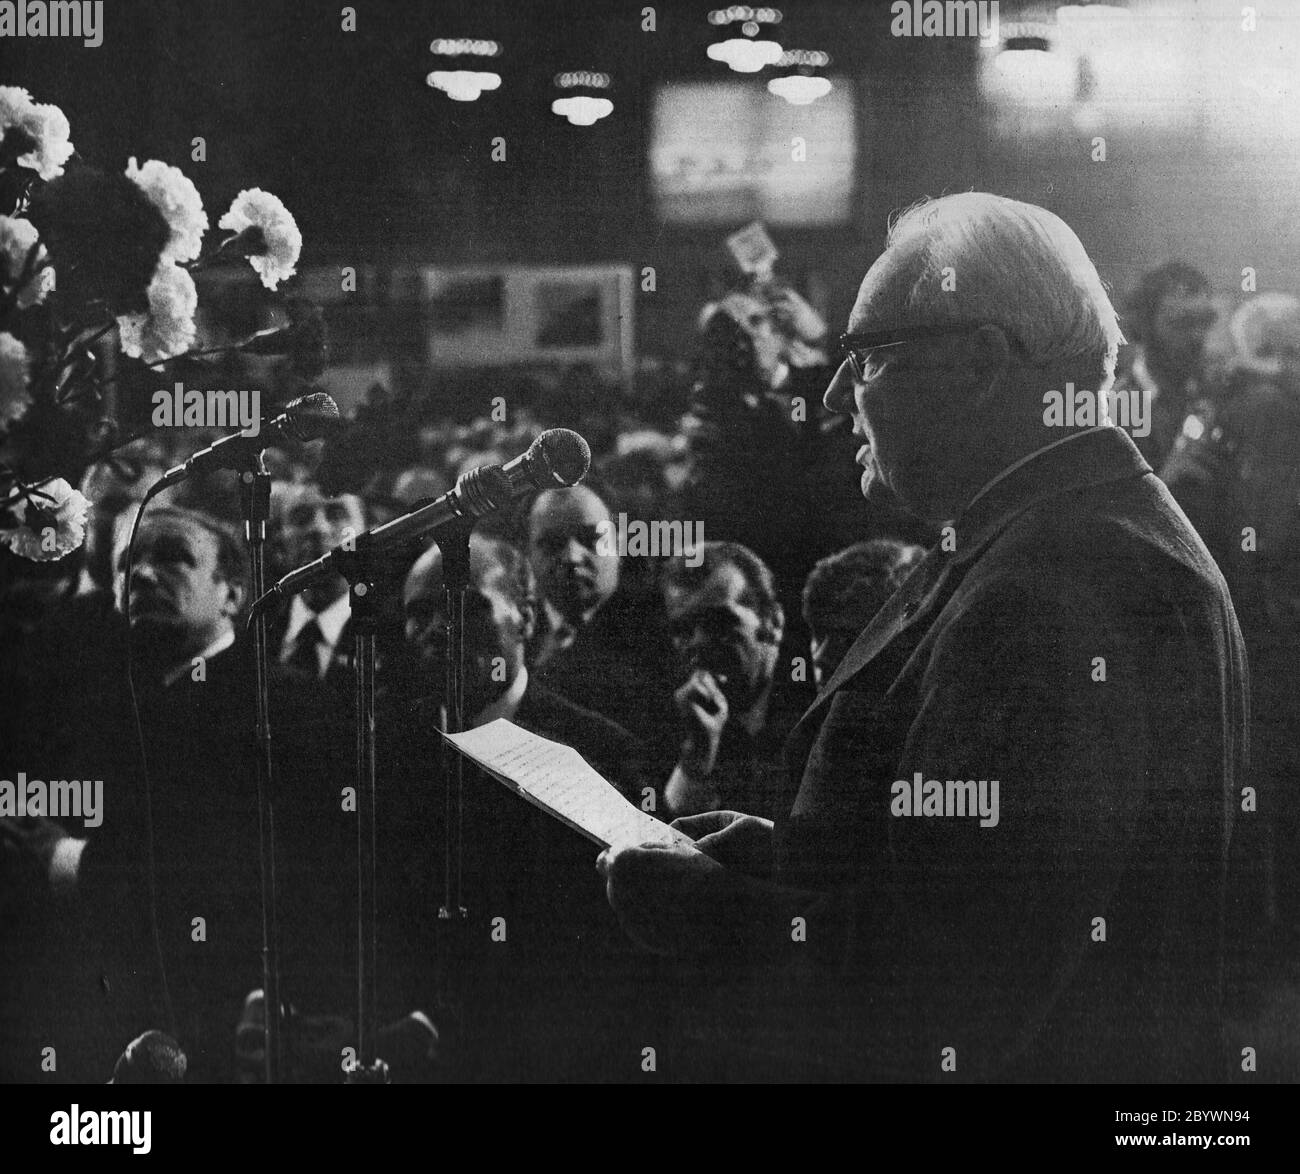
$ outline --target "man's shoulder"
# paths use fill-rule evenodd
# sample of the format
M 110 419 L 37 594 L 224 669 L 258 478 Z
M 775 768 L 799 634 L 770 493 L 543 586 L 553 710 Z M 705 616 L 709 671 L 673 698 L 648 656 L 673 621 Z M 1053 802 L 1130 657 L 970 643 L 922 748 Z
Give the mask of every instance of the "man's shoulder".
M 1028 617 L 1037 608 L 1073 609 L 1082 622 L 1104 623 L 1126 614 L 1138 619 L 1175 606 L 1230 606 L 1221 573 L 1205 545 L 1162 482 L 1151 473 L 1136 477 L 1089 486 L 1043 499 L 1019 514 L 977 558 L 957 589 L 956 602 L 967 605 L 973 597 L 1002 597 L 1024 607 Z
M 542 684 L 531 681 L 516 716 L 517 723 L 544 737 L 555 736 L 560 740 L 570 744 L 579 740 L 602 746 L 625 745 L 630 747 L 633 743 L 632 736 L 621 725 L 594 711 L 581 706 Z

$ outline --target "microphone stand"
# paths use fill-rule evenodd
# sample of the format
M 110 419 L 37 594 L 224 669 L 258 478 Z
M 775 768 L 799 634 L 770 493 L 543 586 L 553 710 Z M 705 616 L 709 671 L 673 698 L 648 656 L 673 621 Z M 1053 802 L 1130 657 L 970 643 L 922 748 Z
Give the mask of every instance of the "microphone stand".
M 465 728 L 464 699 L 464 674 L 465 594 L 469 585 L 470 569 L 469 539 L 472 523 L 443 528 L 437 535 L 436 540 L 442 555 L 442 568 L 448 626 L 445 662 L 445 693 L 447 705 L 447 733 L 462 733 Z M 443 903 L 439 911 L 440 920 L 451 920 L 454 914 L 463 919 L 468 916 L 464 901 L 464 861 L 463 754 L 455 754 L 444 760 L 444 783 L 446 808 L 445 833 L 451 846 L 453 825 L 455 852 L 447 854 L 447 872 Z M 455 868 L 454 905 L 452 883 L 452 864 Z M 453 793 L 455 800 L 454 821 L 452 811 Z
M 378 572 L 372 557 L 370 534 L 358 536 L 355 550 L 342 552 L 338 569 L 349 582 L 349 597 L 354 635 L 354 694 L 356 725 L 357 835 L 358 859 L 357 886 L 358 899 L 357 914 L 358 971 L 357 976 L 357 1060 L 346 1072 L 345 1084 L 388 1084 L 388 1065 L 375 1055 L 377 1032 L 377 952 L 376 815 L 377 808 L 375 691 L 376 677 L 376 637 L 384 576 Z
M 262 961 L 266 1023 L 265 1075 L 267 1084 L 278 1084 L 282 1078 L 282 1007 L 280 991 L 279 947 L 276 888 L 272 751 L 268 693 L 268 653 L 265 610 L 253 609 L 252 649 L 254 669 L 256 765 L 262 917 Z M 264 549 L 272 483 L 260 450 L 249 448 L 245 468 L 240 473 L 240 493 L 249 558 L 249 587 L 252 600 L 260 600 L 265 589 Z
M 474 1026 L 467 1011 L 465 974 L 468 916 L 465 893 L 465 857 L 464 756 L 445 744 L 440 749 L 439 773 L 444 803 L 443 834 L 444 888 L 437 916 L 438 931 L 434 965 L 436 1000 L 454 1028 L 455 1050 L 459 1057 L 466 1057 Z M 465 517 L 438 528 L 434 537 L 441 554 L 447 641 L 444 657 L 444 734 L 460 733 L 466 729 L 465 698 L 465 599 L 470 580 L 470 535 L 476 518 Z

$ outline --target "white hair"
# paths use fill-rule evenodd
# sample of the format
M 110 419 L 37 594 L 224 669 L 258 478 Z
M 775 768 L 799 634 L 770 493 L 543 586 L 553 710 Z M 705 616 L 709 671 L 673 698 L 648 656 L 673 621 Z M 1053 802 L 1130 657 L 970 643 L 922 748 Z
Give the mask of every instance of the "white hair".
M 888 233 L 887 251 L 900 247 L 916 248 L 911 284 L 902 307 L 908 317 L 923 323 L 954 321 L 988 322 L 1001 327 L 1024 347 L 1027 362 L 1037 366 L 1086 365 L 1096 373 L 1099 392 L 1113 381 L 1118 348 L 1125 342 L 1114 308 L 1101 279 L 1076 234 L 1063 220 L 1041 207 L 986 193 L 971 192 L 924 200 L 901 213 Z

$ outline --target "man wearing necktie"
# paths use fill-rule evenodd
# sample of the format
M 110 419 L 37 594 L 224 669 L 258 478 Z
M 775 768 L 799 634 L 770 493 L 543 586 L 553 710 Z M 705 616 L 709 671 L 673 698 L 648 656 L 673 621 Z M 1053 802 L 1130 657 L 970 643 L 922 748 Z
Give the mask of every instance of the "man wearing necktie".
M 1102 392 L 1112 384 L 1121 331 L 1102 282 L 1074 232 L 1049 211 L 989 194 L 968 193 L 925 202 L 900 217 L 860 289 L 825 405 L 852 416 L 864 494 L 880 481 L 942 536 L 859 637 L 786 742 L 787 780 L 775 823 L 728 811 L 679 820 L 697 849 L 618 846 L 599 857 L 611 903 L 634 938 L 659 952 L 695 955 L 724 997 L 700 1021 L 698 1071 L 716 1078 L 926 1081 L 1200 1081 L 1228 1079 L 1249 1040 L 1227 1036 L 1223 1004 L 1225 881 L 1232 824 L 1246 815 L 1238 777 L 1246 756 L 1246 667 L 1241 635 L 1223 578 L 1201 540 L 1126 435 L 1108 422 L 1079 430 L 1048 424 L 1044 397 L 1069 383 Z
M 308 680 L 333 681 L 346 676 L 350 646 L 350 604 L 346 580 L 337 574 L 317 580 L 290 601 L 270 625 L 270 646 L 277 661 Z M 328 499 L 314 483 L 278 484 L 272 499 L 278 523 L 278 537 L 283 571 L 310 562 L 366 530 L 366 521 L 362 499 L 349 493 Z

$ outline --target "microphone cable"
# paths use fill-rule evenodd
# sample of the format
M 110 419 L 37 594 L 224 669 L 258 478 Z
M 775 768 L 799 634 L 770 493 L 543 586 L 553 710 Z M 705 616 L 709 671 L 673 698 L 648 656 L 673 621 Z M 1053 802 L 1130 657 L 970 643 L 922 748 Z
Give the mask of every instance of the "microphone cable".
M 126 621 L 126 659 L 127 681 L 142 779 L 144 788 L 149 918 L 169 1031 L 173 1037 L 178 1036 L 174 1011 L 161 941 L 158 907 L 157 872 L 153 810 L 153 796 L 134 670 L 133 626 L 131 622 L 131 587 L 134 568 L 134 548 L 139 527 L 148 504 L 165 485 L 156 481 L 146 492 L 133 519 L 126 546 L 123 593 L 123 608 Z

